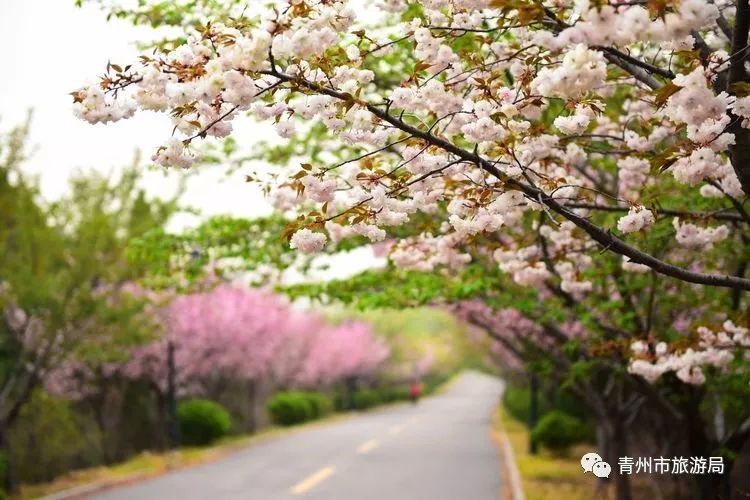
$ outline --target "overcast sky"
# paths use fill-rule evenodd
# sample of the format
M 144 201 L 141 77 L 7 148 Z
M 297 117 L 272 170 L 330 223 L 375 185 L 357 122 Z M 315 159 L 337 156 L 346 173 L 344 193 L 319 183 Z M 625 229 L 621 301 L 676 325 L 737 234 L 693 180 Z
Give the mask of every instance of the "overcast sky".
M 172 127 L 167 116 L 141 112 L 133 119 L 113 124 L 92 126 L 74 117 L 69 92 L 93 81 L 103 72 L 108 60 L 125 64 L 138 56 L 134 41 L 151 38 L 154 31 L 117 20 L 107 22 L 102 11 L 91 5 L 76 9 L 73 0 L 0 0 L 0 51 L 3 55 L 0 82 L 0 129 L 5 130 L 22 121 L 30 109 L 34 114 L 31 140 L 36 152 L 27 167 L 28 172 L 40 173 L 43 195 L 52 198 L 59 196 L 66 187 L 66 179 L 77 170 L 95 169 L 113 173 L 130 162 L 138 149 L 146 160 L 169 135 Z M 200 208 L 207 215 L 226 213 L 245 216 L 265 214 L 270 210 L 258 189 L 243 182 L 242 171 L 227 177 L 223 168 L 206 168 L 190 182 L 185 201 Z M 147 183 L 150 193 L 166 195 L 174 191 L 177 175 L 167 171 L 148 174 Z M 237 138 L 259 136 L 258 126 L 245 121 Z M 263 127 L 259 135 L 267 135 Z
M 96 6 L 74 7 L 74 0 L 0 0 L 0 130 L 4 131 L 23 121 L 29 109 L 34 112 L 30 141 L 36 150 L 25 170 L 39 174 L 44 197 L 55 198 L 65 191 L 67 178 L 76 171 L 91 169 L 115 173 L 130 162 L 139 149 L 147 159 L 168 137 L 172 128 L 167 116 L 141 112 L 134 118 L 113 124 L 93 126 L 73 117 L 70 92 L 94 81 L 105 69 L 107 61 L 126 64 L 137 56 L 136 41 L 152 38 L 153 31 L 116 20 L 107 22 L 103 13 Z M 227 177 L 222 167 L 203 168 L 198 175 L 190 180 L 184 201 L 200 209 L 204 215 L 227 214 L 250 217 L 267 214 L 270 208 L 258 188 L 243 181 L 244 173 L 239 171 Z M 148 174 L 146 185 L 150 194 L 166 196 L 175 191 L 177 176 L 171 171 L 157 171 Z M 368 251 L 336 258 L 335 270 L 325 273 L 328 277 L 346 275 L 373 262 Z M 268 136 L 268 129 L 243 120 L 235 129 L 237 140 L 249 147 L 253 138 Z M 197 223 L 193 217 L 183 217 L 172 223 L 173 230 Z

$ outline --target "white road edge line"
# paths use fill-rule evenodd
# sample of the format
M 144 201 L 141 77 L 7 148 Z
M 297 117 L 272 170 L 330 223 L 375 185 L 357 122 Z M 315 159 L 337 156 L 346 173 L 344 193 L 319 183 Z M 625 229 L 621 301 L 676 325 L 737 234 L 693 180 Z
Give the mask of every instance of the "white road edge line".
M 379 446 L 378 440 L 374 439 L 370 439 L 359 446 L 356 450 L 358 454 L 365 454 Z
M 332 475 L 335 470 L 333 466 L 327 466 L 312 474 L 294 486 L 291 490 L 292 494 L 297 495 L 301 495 L 307 492 Z

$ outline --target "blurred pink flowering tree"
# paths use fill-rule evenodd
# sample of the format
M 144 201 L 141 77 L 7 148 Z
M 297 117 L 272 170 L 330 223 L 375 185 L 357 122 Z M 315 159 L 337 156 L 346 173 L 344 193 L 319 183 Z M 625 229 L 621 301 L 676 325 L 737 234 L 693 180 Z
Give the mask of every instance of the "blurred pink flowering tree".
M 252 290 L 223 284 L 205 291 L 176 297 L 165 306 L 152 308 L 152 312 L 162 324 L 162 333 L 155 340 L 129 350 L 126 361 L 114 361 L 91 365 L 74 359 L 65 364 L 49 377 L 46 387 L 55 393 L 81 399 L 103 397 L 111 386 L 124 380 L 144 380 L 155 390 L 164 419 L 169 417 L 170 407 L 178 395 L 215 395 L 229 383 L 243 383 L 247 386 L 251 430 L 255 425 L 259 383 L 277 387 L 301 386 L 313 388 L 329 387 L 337 382 L 374 375 L 388 358 L 390 350 L 367 323 L 349 320 L 333 326 L 319 314 L 296 310 L 281 296 L 263 290 Z

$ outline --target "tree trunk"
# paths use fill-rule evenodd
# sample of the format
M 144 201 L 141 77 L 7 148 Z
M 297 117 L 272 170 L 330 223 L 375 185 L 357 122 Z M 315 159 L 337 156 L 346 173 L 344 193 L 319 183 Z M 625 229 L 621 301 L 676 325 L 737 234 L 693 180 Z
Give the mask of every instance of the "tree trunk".
M 176 376 L 175 357 L 175 347 L 173 342 L 169 341 L 167 347 L 167 390 L 165 399 L 166 407 L 166 419 L 168 443 L 170 448 L 178 447 L 180 440 L 179 431 L 179 426 L 177 418 Z
M 357 388 L 357 381 L 355 377 L 347 377 L 345 381 L 345 410 L 354 410 L 354 394 Z
M 8 430 L 8 426 L 6 422 L 0 422 L 0 472 L 2 472 L 3 486 L 6 492 L 12 495 L 18 493 L 20 484 L 16 475 L 10 448 Z
M 614 474 L 616 497 L 617 500 L 631 500 L 632 496 L 628 474 L 619 474 L 617 467 L 619 457 L 623 457 L 627 456 L 627 435 L 623 420 L 618 414 L 612 420 L 611 425 L 612 433 L 609 437 L 610 453 L 608 456 L 608 460 Z
M 247 383 L 248 405 L 248 412 L 247 431 L 251 433 L 255 433 L 258 427 L 257 414 L 257 409 L 258 389 L 256 380 L 250 379 Z
M 712 454 L 713 446 L 711 446 L 707 432 L 708 427 L 702 416 L 700 408 L 701 396 L 697 391 L 693 391 L 690 395 L 690 399 L 686 405 L 685 412 L 688 416 L 686 420 L 687 430 L 687 445 L 691 456 L 702 457 L 708 457 Z M 696 487 L 694 490 L 694 497 L 698 500 L 712 500 L 719 497 L 721 486 L 720 477 L 712 477 L 712 475 L 693 475 L 694 483 Z
M 530 400 L 528 421 L 528 425 L 530 433 L 529 436 L 529 453 L 535 456 L 538 452 L 538 444 L 535 439 L 532 438 L 533 433 L 532 433 L 537 423 L 539 415 L 539 383 L 537 374 L 531 371 L 530 376 Z
M 107 427 L 105 423 L 104 411 L 105 399 L 101 391 L 92 401 L 96 424 L 99 430 L 102 454 L 102 458 L 105 464 L 109 465 L 114 462 L 114 458 L 111 449 Z
M 750 439 L 748 439 L 740 450 L 737 457 L 734 461 L 731 473 L 727 475 L 725 483 L 725 497 L 734 500 L 740 500 L 747 499 L 750 494 Z

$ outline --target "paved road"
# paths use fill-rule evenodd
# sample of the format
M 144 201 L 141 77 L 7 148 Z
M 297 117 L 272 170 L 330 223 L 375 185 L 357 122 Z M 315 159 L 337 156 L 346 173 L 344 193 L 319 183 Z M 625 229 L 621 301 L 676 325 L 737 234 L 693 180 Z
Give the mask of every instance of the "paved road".
M 442 394 L 423 400 L 417 406 L 403 405 L 358 416 L 254 445 L 217 462 L 183 470 L 134 485 L 105 492 L 94 498 L 114 500 L 150 499 L 209 500 L 231 499 L 276 500 L 301 498 L 313 500 L 496 500 L 500 497 L 501 471 L 497 449 L 490 436 L 490 418 L 501 389 L 501 382 L 491 377 L 472 372 L 464 374 Z

